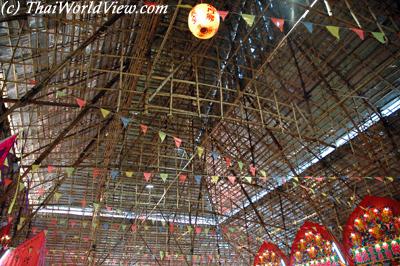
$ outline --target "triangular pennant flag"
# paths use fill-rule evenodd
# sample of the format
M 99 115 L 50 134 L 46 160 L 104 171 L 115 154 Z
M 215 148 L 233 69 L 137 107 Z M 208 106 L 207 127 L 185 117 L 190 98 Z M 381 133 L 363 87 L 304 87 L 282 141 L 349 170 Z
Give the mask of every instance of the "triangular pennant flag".
M 265 170 L 260 170 L 261 176 L 266 178 L 267 176 L 267 174 Z
M 132 224 L 131 226 L 131 230 L 134 234 L 137 230 L 137 225 L 136 224 Z
M 165 255 L 164 251 L 160 251 L 160 260 L 163 260 L 164 259 Z
M 166 137 L 166 133 L 162 131 L 160 131 L 158 132 L 159 136 L 159 137 L 162 143 L 164 141 Z
M 240 170 L 242 171 L 243 167 L 243 162 L 239 161 L 238 160 L 238 165 Z
M 93 178 L 99 177 L 101 173 L 101 170 L 97 168 L 95 168 L 94 167 L 93 172 L 92 174 Z
M 355 28 L 351 28 L 351 30 L 357 34 L 361 40 L 364 40 L 365 38 L 365 32 L 363 30 Z
M 219 176 L 212 176 L 211 179 L 211 183 L 216 184 L 217 184 L 219 180 Z
M 87 227 L 88 223 L 87 221 L 83 221 L 82 223 L 82 227 L 85 228 Z
M 173 233 L 174 231 L 174 224 L 172 223 L 169 224 L 169 229 L 170 233 Z
M 101 113 L 104 119 L 105 118 L 110 114 L 110 111 L 106 109 L 102 108 L 100 108 Z
M 198 226 L 195 228 L 195 233 L 197 234 L 201 234 L 202 230 L 202 227 Z
M 144 172 L 143 174 L 144 176 L 144 180 L 147 182 L 149 182 L 151 178 L 152 174 L 148 172 Z
M 386 42 L 384 37 L 385 37 L 384 33 L 380 32 L 372 32 L 373 37 L 380 42 L 384 44 L 386 43 L 384 42 Z
M 178 4 L 177 7 L 181 8 L 192 9 L 193 7 L 191 5 L 187 4 Z
M 386 177 L 391 183 L 392 181 L 393 183 L 394 179 L 393 177 L 388 177 L 390 176 Z
M 59 98 L 66 96 L 66 93 L 63 91 L 57 91 L 56 93 L 56 97 Z
M 127 227 L 127 225 L 126 224 L 122 224 L 121 227 L 122 231 L 125 231 Z
M 218 11 L 219 14 L 223 21 L 224 21 L 229 13 L 229 11 Z
M 10 150 L 14 143 L 17 136 L 18 135 L 14 135 L 5 139 L 0 142 L 0 165 L 1 167 L 4 163 Z
M 140 123 L 140 128 L 142 133 L 145 134 L 147 133 L 148 127 L 147 125 L 141 124 Z
M 82 99 L 78 98 L 76 98 L 76 101 L 79 107 L 82 108 L 86 105 L 86 101 Z
M 313 33 L 313 23 L 309 22 L 303 22 L 303 24 L 309 33 Z
M 275 24 L 276 28 L 277 26 L 282 33 L 284 29 L 284 20 L 280 18 L 276 18 L 272 17 L 271 20 L 271 21 Z
M 249 170 L 252 176 L 255 176 L 256 174 L 256 167 L 252 164 L 249 166 Z
M 199 158 L 201 158 L 203 153 L 204 153 L 204 148 L 199 146 L 197 148 L 197 154 Z
M 122 123 L 125 129 L 126 128 L 127 128 L 129 124 L 131 121 L 131 119 L 127 117 L 122 117 L 120 118 Z
M 132 177 L 133 176 L 133 172 L 129 171 L 126 171 L 125 173 L 127 177 Z
M 202 176 L 198 175 L 196 175 L 195 178 L 196 183 L 199 184 L 201 183 L 201 180 Z
M 6 187 L 12 183 L 12 180 L 8 178 L 5 178 L 4 181 L 4 186 Z
M 84 209 L 87 205 L 87 203 L 86 199 L 82 199 L 81 202 L 82 209 L 83 207 Z
M 192 226 L 189 225 L 187 226 L 187 230 L 190 234 L 193 230 Z
M 212 151 L 211 155 L 214 161 L 215 159 L 215 161 L 218 160 L 219 156 L 218 152 L 214 151 Z
M 250 176 L 246 176 L 244 177 L 247 182 L 250 183 L 252 182 L 252 177 Z
M 66 172 L 68 177 L 71 177 L 73 174 L 75 169 L 73 167 L 69 167 L 65 169 Z
M 54 197 L 56 201 L 59 201 L 60 197 L 61 199 L 62 194 L 60 192 L 56 192 L 55 194 L 54 192 Z
M 226 163 L 227 168 L 229 168 L 231 165 L 231 158 L 230 157 L 226 157 L 224 158 Z
M 172 138 L 174 138 L 175 146 L 178 148 L 180 148 L 182 141 L 180 138 L 174 137 Z
M 340 27 L 334 26 L 326 26 L 327 30 L 335 37 L 338 39 L 340 39 L 339 28 Z
M 233 186 L 235 184 L 236 178 L 235 176 L 228 176 L 228 179 L 231 183 Z
M 40 165 L 41 164 L 33 164 L 31 168 L 33 173 L 34 172 L 35 172 L 39 169 Z
M 187 176 L 183 174 L 180 174 L 179 177 L 179 181 L 180 183 L 184 183 L 186 180 Z
M 162 173 L 161 172 L 160 177 L 163 181 L 165 183 L 168 178 L 168 174 L 164 173 Z
M 110 175 L 113 180 L 114 180 L 118 177 L 119 173 L 119 171 L 115 169 L 111 170 L 111 171 Z
M 248 26 L 252 27 L 254 23 L 255 17 L 254 15 L 248 14 L 241 14 L 242 17 L 248 25 Z
M 50 165 L 48 165 L 47 169 L 48 173 L 52 173 L 54 171 L 54 167 Z

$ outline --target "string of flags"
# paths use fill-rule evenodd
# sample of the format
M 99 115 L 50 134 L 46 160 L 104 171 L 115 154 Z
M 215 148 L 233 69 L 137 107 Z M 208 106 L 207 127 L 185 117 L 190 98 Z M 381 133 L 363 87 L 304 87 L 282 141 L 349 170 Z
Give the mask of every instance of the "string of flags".
M 369 31 L 364 29 L 351 27 L 347 27 L 331 25 L 327 25 L 318 23 L 314 23 L 309 21 L 300 21 L 304 26 L 309 33 L 313 33 L 315 26 L 319 26 L 324 28 L 333 36 L 340 41 L 340 30 L 349 30 L 355 33 L 362 40 L 364 40 L 366 36 L 366 33 L 370 33 L 372 37 L 381 43 L 386 44 L 386 37 L 384 32 L 378 31 Z M 217 11 L 224 22 L 229 14 L 233 14 L 240 15 L 245 22 L 249 27 L 253 27 L 256 17 L 256 16 L 251 14 L 228 12 L 230 11 L 221 11 Z M 262 16 L 270 19 L 273 24 L 283 33 L 285 22 L 293 21 L 294 20 L 272 17 Z M 194 7 L 187 4 L 181 4 L 176 7 L 190 9 Z

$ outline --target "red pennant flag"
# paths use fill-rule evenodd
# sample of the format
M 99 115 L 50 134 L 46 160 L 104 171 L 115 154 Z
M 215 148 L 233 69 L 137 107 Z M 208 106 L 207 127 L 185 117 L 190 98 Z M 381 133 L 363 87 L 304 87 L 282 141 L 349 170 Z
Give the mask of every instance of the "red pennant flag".
M 151 178 L 152 174 L 147 172 L 145 172 L 144 174 L 143 172 L 144 178 L 144 180 L 147 182 L 149 182 Z
M 94 168 L 93 171 L 93 178 L 95 178 L 99 176 L 100 176 L 101 170 L 97 168 Z
M 375 177 L 375 179 L 381 182 L 383 182 L 383 178 L 381 177 Z
M 12 180 L 8 178 L 5 178 L 4 181 L 4 185 L 5 187 L 9 186 L 12 182 Z
M 174 231 L 174 224 L 172 223 L 169 224 L 169 229 L 170 233 L 173 233 Z
M 256 174 L 256 170 L 255 166 L 251 164 L 249 168 L 249 170 L 252 176 L 255 176 Z
M 174 137 L 173 136 L 175 143 L 175 144 L 178 149 L 181 145 L 182 141 L 180 138 Z
M 79 107 L 82 108 L 86 105 L 86 101 L 82 99 L 78 98 L 76 98 L 76 101 Z
M 357 34 L 361 40 L 364 40 L 365 38 L 365 32 L 363 30 L 355 28 L 351 28 L 351 30 Z
M 224 21 L 227 16 L 229 13 L 229 11 L 218 11 L 219 14 L 223 21 Z
M 8 216 L 8 223 L 11 223 L 13 219 L 13 217 L 12 216 Z
M 87 205 L 86 199 L 82 199 L 81 204 L 82 208 L 85 208 Z
M 136 232 L 137 230 L 137 225 L 136 224 L 132 224 L 131 226 L 131 230 L 132 232 Z
M 5 159 L 6 159 L 9 152 L 14 143 L 17 136 L 18 135 L 14 135 L 6 139 L 1 142 L 0 143 L 0 167 L 3 166 Z
M 228 176 L 228 180 L 234 185 L 236 180 L 236 177 L 234 176 Z
M 48 173 L 52 173 L 54 169 L 54 167 L 50 165 L 48 165 L 47 169 Z
M 108 211 L 112 211 L 112 207 L 110 206 L 106 206 L 106 210 Z
M 198 226 L 198 227 L 195 228 L 196 235 L 197 234 L 201 234 L 202 230 L 202 228 Z
M 148 129 L 148 126 L 147 126 L 143 124 L 140 125 L 141 131 L 143 134 L 147 134 L 146 133 Z
M 187 176 L 183 174 L 179 175 L 179 181 L 180 183 L 184 183 L 186 180 Z
M 281 32 L 283 32 L 284 26 L 284 20 L 279 18 L 273 18 L 275 17 L 271 18 L 271 21 L 276 25 L 274 26 L 278 27 Z
M 225 160 L 227 168 L 229 168 L 231 165 L 231 158 L 227 157 L 225 157 Z

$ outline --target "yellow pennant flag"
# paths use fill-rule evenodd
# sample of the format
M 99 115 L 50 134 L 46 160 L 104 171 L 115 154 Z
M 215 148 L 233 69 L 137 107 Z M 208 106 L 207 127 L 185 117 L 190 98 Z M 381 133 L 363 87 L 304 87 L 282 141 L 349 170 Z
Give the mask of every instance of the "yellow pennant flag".
M 102 115 L 105 119 L 110 113 L 110 111 L 106 109 L 101 108 L 100 110 L 102 114 Z
M 197 153 L 199 158 L 201 158 L 202 155 L 204 151 L 204 148 L 199 146 L 197 148 Z
M 211 181 L 213 184 L 217 184 L 219 179 L 219 176 L 213 176 L 211 177 Z
M 133 172 L 127 171 L 126 174 L 127 177 L 132 177 L 133 176 Z
M 242 14 L 242 17 L 248 25 L 248 26 L 252 27 L 254 23 L 255 17 L 254 15 L 248 14 Z
M 39 169 L 40 165 L 41 164 L 33 164 L 31 168 L 33 172 L 35 172 Z
M 327 30 L 335 37 L 338 39 L 340 39 L 339 28 L 340 27 L 334 26 L 326 26 Z
M 56 192 L 55 194 L 54 192 L 54 197 L 56 201 L 59 201 L 60 197 L 61 199 L 62 194 L 60 192 Z

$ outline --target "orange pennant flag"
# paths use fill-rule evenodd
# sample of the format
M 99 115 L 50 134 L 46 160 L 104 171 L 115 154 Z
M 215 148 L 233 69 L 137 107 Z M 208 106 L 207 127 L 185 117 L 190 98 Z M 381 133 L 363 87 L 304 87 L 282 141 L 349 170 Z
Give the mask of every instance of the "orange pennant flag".
M 276 18 L 272 17 L 271 20 L 275 25 L 277 27 L 278 27 L 281 32 L 283 32 L 284 26 L 284 20 L 279 18 Z
M 175 143 L 175 144 L 178 149 L 181 145 L 182 141 L 180 138 L 174 137 L 173 136 Z
M 140 125 L 141 131 L 144 135 L 145 134 L 147 133 L 148 127 L 146 125 L 142 124 Z

